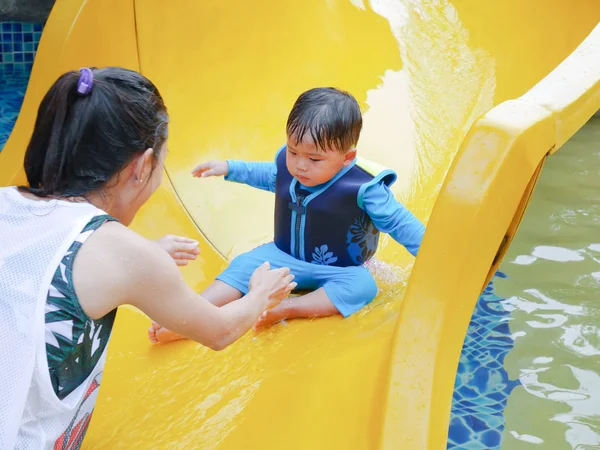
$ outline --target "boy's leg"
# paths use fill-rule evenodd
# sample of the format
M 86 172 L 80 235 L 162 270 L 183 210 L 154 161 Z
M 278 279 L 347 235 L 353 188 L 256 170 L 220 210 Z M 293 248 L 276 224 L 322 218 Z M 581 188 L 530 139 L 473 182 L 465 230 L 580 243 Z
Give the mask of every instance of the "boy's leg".
M 206 288 L 201 294 L 204 298 L 214 305 L 220 307 L 239 299 L 244 295 L 241 291 L 222 281 L 217 279 Z
M 256 330 L 267 327 L 273 324 L 286 319 L 301 318 L 312 318 L 325 317 L 340 314 L 338 310 L 328 297 L 325 289 L 322 287 L 314 291 L 304 295 L 285 299 L 277 306 L 264 312 L 254 326 Z
M 370 302 L 376 297 L 378 290 L 376 283 L 371 274 L 367 269 L 361 266 L 344 268 L 327 266 L 314 266 L 316 277 L 321 279 L 321 287 L 314 291 L 302 296 L 285 299 L 277 306 L 264 312 L 255 325 L 255 329 L 265 328 L 284 319 L 325 317 L 340 314 L 346 318 Z

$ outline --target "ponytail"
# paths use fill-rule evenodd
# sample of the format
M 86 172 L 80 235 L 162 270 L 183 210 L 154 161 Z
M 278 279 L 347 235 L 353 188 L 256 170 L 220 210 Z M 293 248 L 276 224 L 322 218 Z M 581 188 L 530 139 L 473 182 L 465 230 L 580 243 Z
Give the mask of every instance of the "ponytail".
M 168 135 L 168 117 L 165 105 L 156 87 L 141 74 L 126 69 L 109 67 L 103 69 L 87 68 L 61 75 L 48 91 L 40 105 L 33 133 L 25 155 L 24 164 L 29 186 L 21 188 L 38 196 L 79 197 L 104 187 L 109 180 L 123 169 L 135 156 L 149 148 L 153 148 L 155 161 Z

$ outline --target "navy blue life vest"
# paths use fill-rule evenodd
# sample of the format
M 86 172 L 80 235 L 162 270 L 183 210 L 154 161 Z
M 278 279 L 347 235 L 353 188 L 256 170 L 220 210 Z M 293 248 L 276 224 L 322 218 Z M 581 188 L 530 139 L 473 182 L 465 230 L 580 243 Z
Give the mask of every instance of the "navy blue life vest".
M 390 170 L 384 170 L 375 176 L 357 165 L 355 160 L 348 166 L 344 168 L 331 180 L 312 192 L 302 189 L 300 182 L 289 173 L 286 164 L 286 145 L 279 150 L 275 159 L 277 170 L 276 185 L 274 242 L 279 249 L 298 259 L 312 263 L 345 267 L 360 265 L 369 260 L 376 252 L 380 233 L 362 207 L 362 195 L 368 186 L 382 181 L 389 186 L 396 181 L 396 173 Z

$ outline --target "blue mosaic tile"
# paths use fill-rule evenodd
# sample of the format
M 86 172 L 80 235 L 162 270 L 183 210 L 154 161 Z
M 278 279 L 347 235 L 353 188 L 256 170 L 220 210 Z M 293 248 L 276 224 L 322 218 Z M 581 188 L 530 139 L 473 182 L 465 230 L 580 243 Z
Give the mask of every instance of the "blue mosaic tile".
M 0 22 L 0 57 L 0 72 L 5 73 L 10 73 L 23 70 L 27 70 L 27 66 L 21 63 L 30 63 L 34 61 L 35 56 L 44 27 L 40 24 L 25 23 L 12 21 Z M 13 64 L 9 66 L 5 65 Z
M 495 295 L 492 280 L 479 299 L 472 316 L 461 354 L 455 383 L 447 449 L 466 450 L 494 450 L 500 448 L 505 423 L 504 412 L 509 395 L 514 388 L 519 385 L 519 380 L 510 380 L 504 368 L 504 359 L 514 344 L 508 326 L 509 313 L 503 306 L 503 299 Z M 504 274 L 497 272 L 496 277 L 506 278 Z
M 2 21 L 0 25 L 0 152 L 11 132 L 19 112 L 33 64 L 35 56 L 43 30 L 43 24 L 24 23 L 16 21 Z

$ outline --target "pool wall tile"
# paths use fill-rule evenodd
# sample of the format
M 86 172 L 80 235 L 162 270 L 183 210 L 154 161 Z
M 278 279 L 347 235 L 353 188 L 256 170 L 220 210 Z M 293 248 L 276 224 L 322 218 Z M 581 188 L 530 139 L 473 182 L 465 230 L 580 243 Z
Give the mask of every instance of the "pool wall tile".
M 28 67 L 34 60 L 43 29 L 43 25 L 13 21 L 0 21 L 0 73 L 12 74 L 11 73 L 28 71 Z

